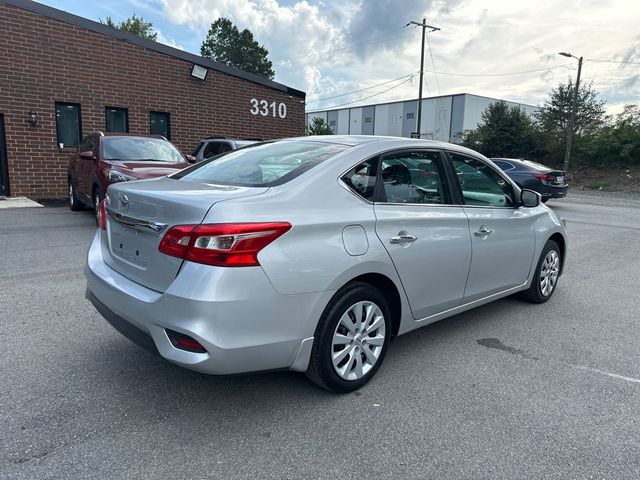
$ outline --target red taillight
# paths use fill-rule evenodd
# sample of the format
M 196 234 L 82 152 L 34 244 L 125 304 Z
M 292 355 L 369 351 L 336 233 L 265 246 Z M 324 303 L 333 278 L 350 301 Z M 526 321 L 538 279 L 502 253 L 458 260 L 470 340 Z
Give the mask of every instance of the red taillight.
M 268 223 L 181 225 L 172 228 L 166 233 L 160 244 L 159 249 L 162 253 L 194 262 L 225 267 L 259 266 L 257 255 L 265 247 L 290 229 L 291 224 L 283 222 L 270 222 Z
M 104 199 L 99 202 L 99 203 L 97 215 L 98 221 L 98 225 L 101 230 L 106 230 L 106 212 L 105 199 Z
M 533 176 L 537 179 L 541 181 L 551 182 L 554 181 L 555 177 L 553 175 L 543 174 L 533 174 Z

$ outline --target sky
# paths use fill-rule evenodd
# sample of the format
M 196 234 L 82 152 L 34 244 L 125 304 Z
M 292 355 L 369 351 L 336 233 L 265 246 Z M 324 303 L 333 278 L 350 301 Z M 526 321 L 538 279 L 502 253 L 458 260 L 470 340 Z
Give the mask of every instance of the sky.
M 608 113 L 616 114 L 626 103 L 640 103 L 640 0 L 626 0 L 282 0 L 114 0 L 98 3 L 74 0 L 43 0 L 45 4 L 94 20 L 111 16 L 116 23 L 136 14 L 153 23 L 159 42 L 197 54 L 211 23 L 221 16 L 229 18 L 241 29 L 249 28 L 259 43 L 268 49 L 276 74 L 274 80 L 307 93 L 307 111 L 343 106 L 354 106 L 418 98 L 421 43 L 421 28 L 406 23 L 427 18 L 427 24 L 441 28 L 428 34 L 425 56 L 423 97 L 465 92 L 534 105 L 543 105 L 553 87 L 576 76 L 578 60 L 557 55 L 561 51 L 584 57 L 581 82 L 590 82 L 607 104 Z

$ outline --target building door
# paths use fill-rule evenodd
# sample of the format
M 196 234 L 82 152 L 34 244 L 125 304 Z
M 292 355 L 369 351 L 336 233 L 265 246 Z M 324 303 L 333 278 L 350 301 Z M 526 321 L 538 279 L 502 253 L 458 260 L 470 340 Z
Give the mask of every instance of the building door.
M 6 145 L 6 139 L 4 125 L 4 114 L 0 113 L 0 196 L 9 196 L 10 193 L 9 188 L 8 165 Z

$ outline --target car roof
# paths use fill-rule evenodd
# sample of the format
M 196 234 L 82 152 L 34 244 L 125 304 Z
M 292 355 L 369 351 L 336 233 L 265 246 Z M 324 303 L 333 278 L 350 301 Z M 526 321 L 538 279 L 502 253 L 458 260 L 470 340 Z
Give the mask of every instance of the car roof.
M 473 152 L 464 147 L 455 144 L 433 140 L 415 139 L 404 137 L 369 135 L 311 135 L 313 136 L 293 137 L 280 139 L 285 141 L 296 140 L 316 141 L 327 143 L 337 143 L 351 146 L 355 146 L 369 144 L 376 142 L 384 143 L 389 145 L 398 144 L 399 146 L 412 145 L 435 148 L 442 148 Z

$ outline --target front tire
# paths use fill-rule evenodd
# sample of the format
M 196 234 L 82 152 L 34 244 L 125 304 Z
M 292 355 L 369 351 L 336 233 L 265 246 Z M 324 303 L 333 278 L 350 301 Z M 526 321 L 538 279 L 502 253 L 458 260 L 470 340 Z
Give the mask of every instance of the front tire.
M 543 303 L 549 300 L 553 294 L 556 288 L 562 262 L 562 253 L 557 243 L 552 240 L 548 240 L 541 253 L 532 282 L 529 288 L 519 295 L 524 299 L 533 303 Z
M 338 292 L 325 308 L 316 329 L 309 367 L 306 373 L 310 380 L 323 388 L 336 393 L 346 393 L 361 388 L 373 377 L 380 367 L 386 354 L 391 334 L 391 314 L 387 301 L 379 290 L 368 284 L 357 282 L 349 285 Z

